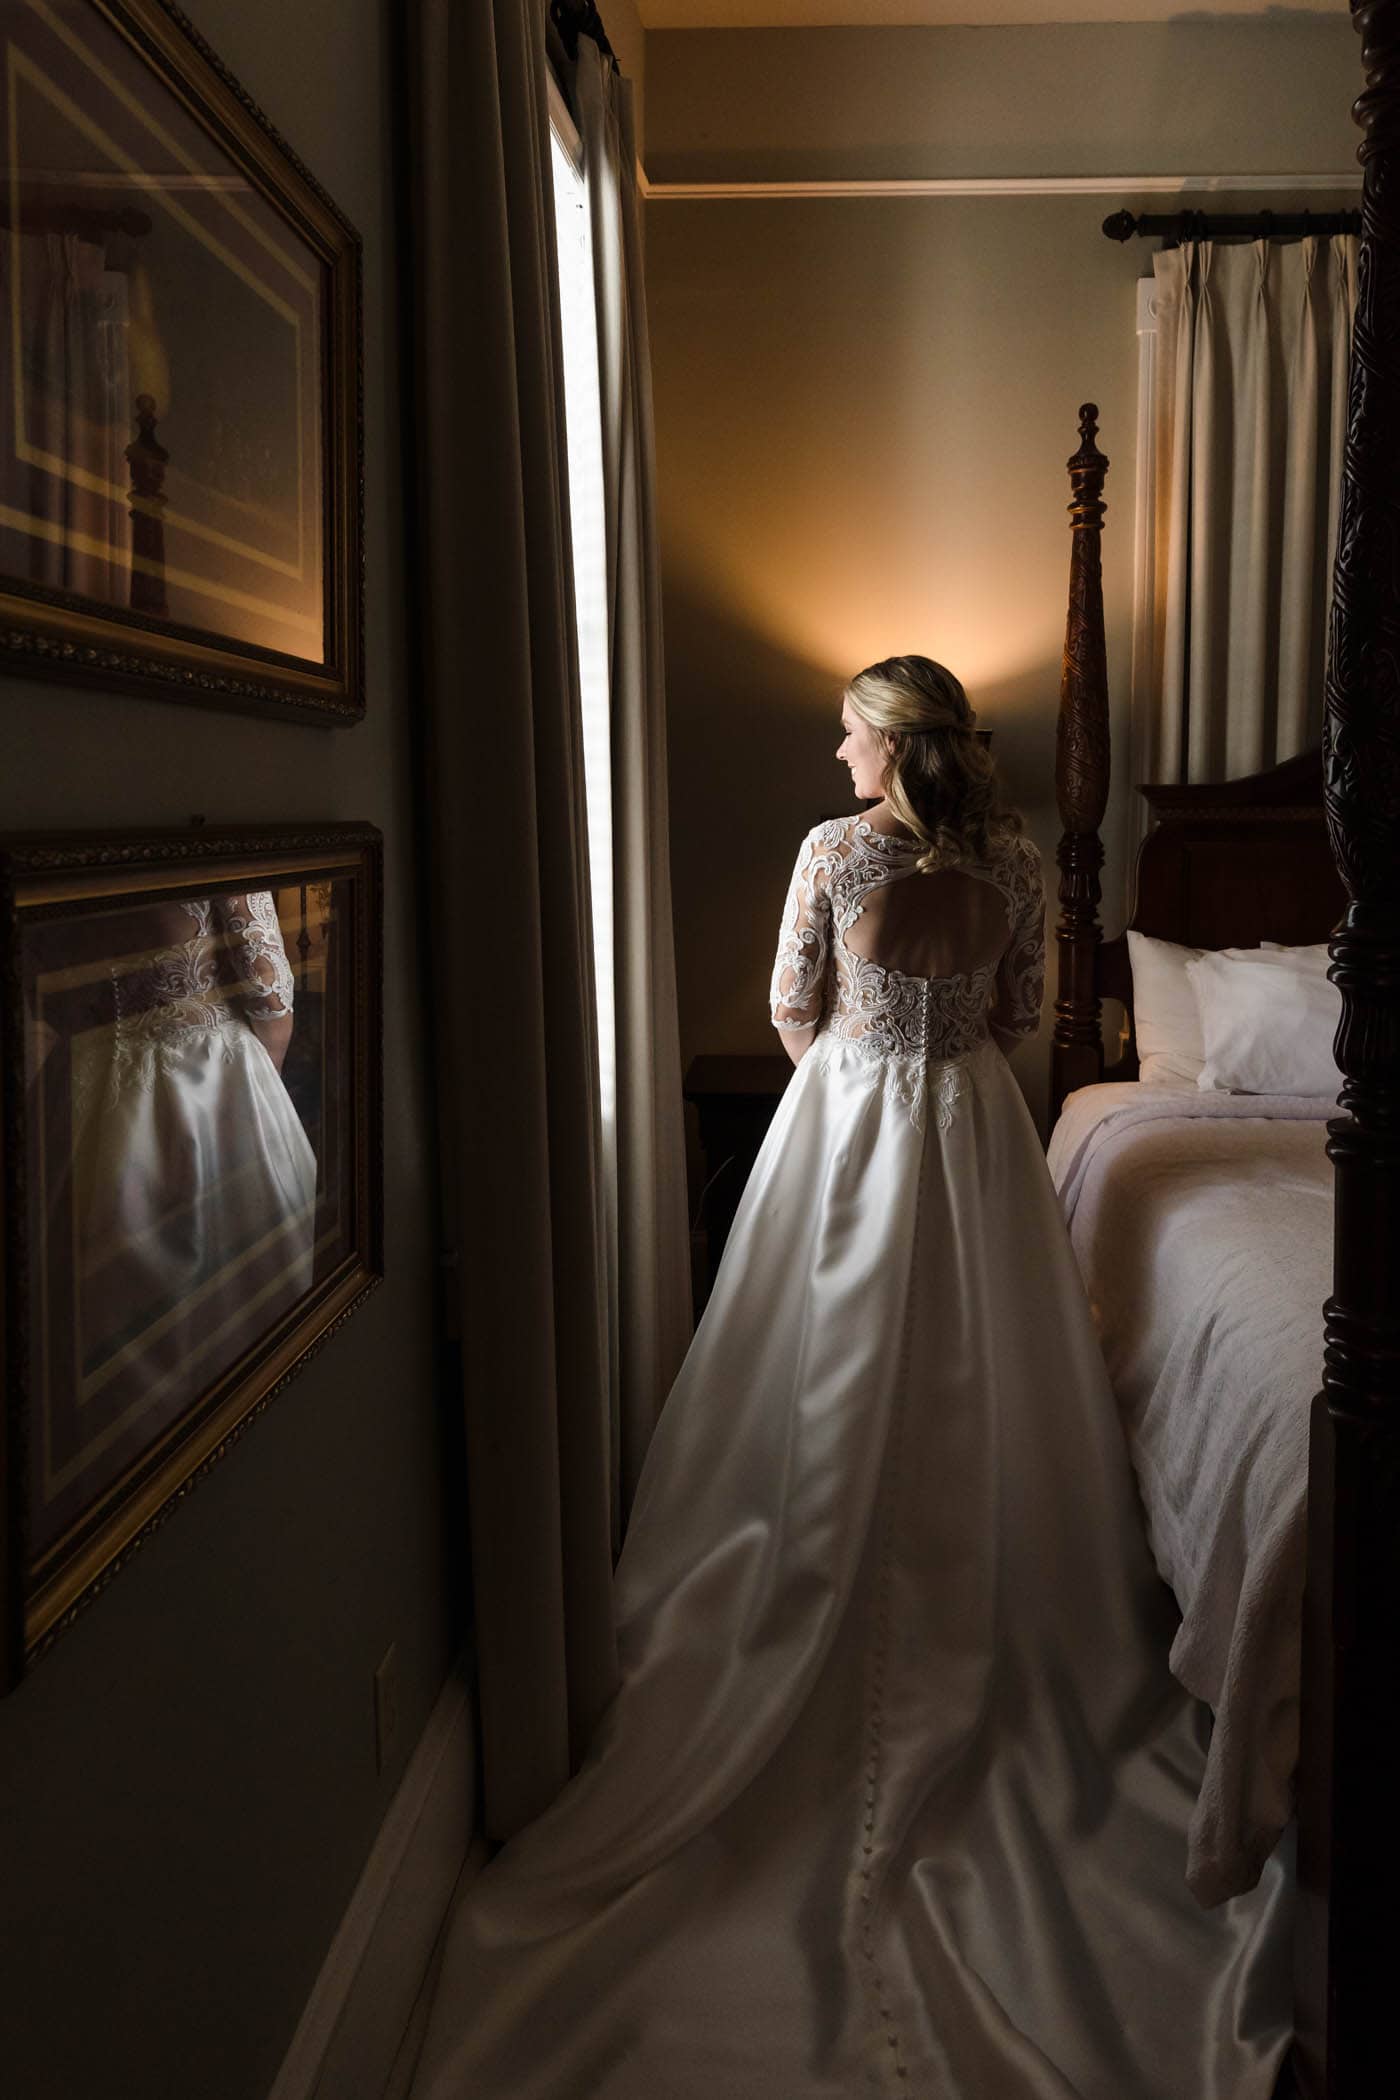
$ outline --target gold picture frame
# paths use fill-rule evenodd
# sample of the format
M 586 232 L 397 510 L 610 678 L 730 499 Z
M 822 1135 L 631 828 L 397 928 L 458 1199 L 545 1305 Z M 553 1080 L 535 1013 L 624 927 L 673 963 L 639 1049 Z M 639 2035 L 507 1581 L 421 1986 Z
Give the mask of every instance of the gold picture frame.
M 5 994 L 0 1164 L 5 1200 L 0 1427 L 0 1690 L 8 1690 L 374 1287 L 382 1273 L 381 838 L 369 824 L 0 840 L 0 967 Z
M 0 146 L 0 661 L 7 671 L 270 712 L 331 727 L 364 715 L 362 256 L 357 232 L 171 0 L 0 0 Z

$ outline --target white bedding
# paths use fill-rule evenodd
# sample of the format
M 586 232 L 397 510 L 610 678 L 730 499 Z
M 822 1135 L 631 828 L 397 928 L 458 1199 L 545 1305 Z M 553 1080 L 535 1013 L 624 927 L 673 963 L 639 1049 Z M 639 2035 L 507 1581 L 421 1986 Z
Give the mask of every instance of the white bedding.
M 1171 1656 L 1173 1672 L 1216 1713 L 1209 1759 L 1190 1834 L 1188 1881 L 1208 1905 L 1252 1885 L 1290 1815 L 1298 1729 L 1299 1643 L 1309 1405 L 1321 1382 L 1322 1307 L 1331 1283 L 1332 1171 L 1323 1151 L 1330 1100 L 1209 1094 L 1186 1087 L 1104 1084 L 1071 1094 L 1051 1139 L 1049 1161 L 1093 1307 L 1139 1480 L 1153 1554 L 1183 1613 Z

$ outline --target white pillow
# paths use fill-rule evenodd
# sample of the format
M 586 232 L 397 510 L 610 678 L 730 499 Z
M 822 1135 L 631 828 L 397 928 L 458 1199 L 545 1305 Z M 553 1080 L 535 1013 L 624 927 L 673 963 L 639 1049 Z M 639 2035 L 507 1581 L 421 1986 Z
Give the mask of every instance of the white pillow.
M 1133 990 L 1133 1013 L 1142 1084 L 1151 1085 L 1196 1083 L 1206 1058 L 1197 997 L 1186 972 L 1187 964 L 1200 958 L 1201 949 L 1161 940 L 1130 930 L 1127 934 Z
M 1291 946 L 1265 941 L 1260 944 L 1260 955 L 1279 959 L 1302 966 L 1326 970 L 1330 962 L 1329 943 L 1311 945 Z
M 1312 962 L 1291 963 L 1275 949 L 1268 955 L 1208 951 L 1185 966 L 1198 999 L 1205 1059 L 1195 1084 L 1202 1090 L 1337 1097 L 1341 1082 L 1332 1047 L 1341 1012 L 1340 994 Z
M 1163 1086 L 1197 1085 L 1206 1055 L 1196 990 L 1187 975 L 1187 966 L 1209 951 L 1170 942 L 1129 930 L 1127 934 L 1133 989 L 1133 1013 L 1142 1084 Z M 1258 957 L 1259 950 L 1235 948 L 1217 951 L 1229 957 Z

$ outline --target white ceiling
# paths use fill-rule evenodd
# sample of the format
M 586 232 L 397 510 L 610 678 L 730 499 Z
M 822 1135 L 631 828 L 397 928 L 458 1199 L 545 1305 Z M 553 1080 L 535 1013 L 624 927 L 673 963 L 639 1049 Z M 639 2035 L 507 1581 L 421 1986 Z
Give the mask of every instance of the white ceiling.
M 776 28 L 834 26 L 1047 24 L 1157 21 L 1184 17 L 1278 14 L 1283 20 L 1295 13 L 1346 14 L 1348 0 L 1289 0 L 1285 10 L 1274 0 L 637 0 L 638 12 L 646 29 Z

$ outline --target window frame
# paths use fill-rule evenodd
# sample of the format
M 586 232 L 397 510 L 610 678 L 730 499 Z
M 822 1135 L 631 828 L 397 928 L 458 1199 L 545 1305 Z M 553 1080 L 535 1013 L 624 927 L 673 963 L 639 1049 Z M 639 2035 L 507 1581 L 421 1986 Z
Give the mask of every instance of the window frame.
M 548 73 L 548 111 L 550 126 L 581 180 L 584 172 L 582 139 L 564 94 L 551 68 Z

